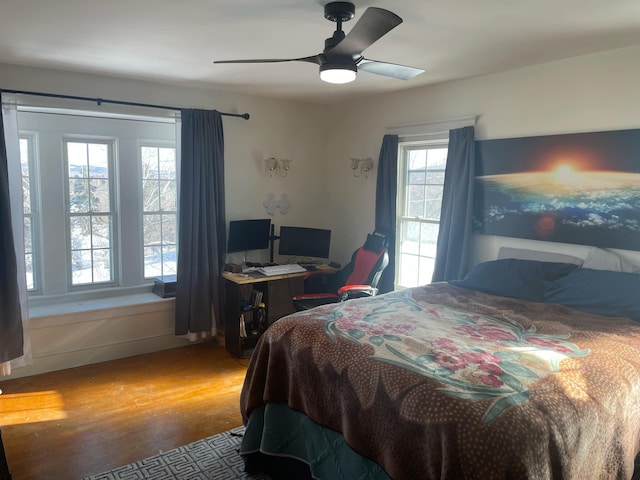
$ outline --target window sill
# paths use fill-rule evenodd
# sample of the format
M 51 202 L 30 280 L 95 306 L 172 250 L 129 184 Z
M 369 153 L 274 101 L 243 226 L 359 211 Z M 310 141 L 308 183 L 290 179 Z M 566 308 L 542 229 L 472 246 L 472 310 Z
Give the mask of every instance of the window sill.
M 29 316 L 32 321 L 45 320 L 47 325 L 76 323 L 97 319 L 105 319 L 122 315 L 122 310 L 127 310 L 128 314 L 133 315 L 153 311 L 165 310 L 173 307 L 174 298 L 162 298 L 152 293 L 150 285 L 143 288 L 115 289 L 106 297 L 103 291 L 96 299 L 96 292 L 82 292 L 82 294 L 73 294 L 38 298 L 29 300 Z

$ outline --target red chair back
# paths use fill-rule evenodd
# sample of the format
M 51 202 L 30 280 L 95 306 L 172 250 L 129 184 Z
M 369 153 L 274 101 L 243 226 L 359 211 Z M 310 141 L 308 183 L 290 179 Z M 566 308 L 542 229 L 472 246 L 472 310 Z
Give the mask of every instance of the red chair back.
M 381 259 L 386 253 L 386 249 L 382 249 L 380 252 L 376 252 L 362 248 L 360 248 L 356 251 L 353 263 L 353 270 L 352 270 L 344 283 L 346 285 L 354 285 L 371 284 L 371 277 L 376 271 L 376 267 L 379 263 Z

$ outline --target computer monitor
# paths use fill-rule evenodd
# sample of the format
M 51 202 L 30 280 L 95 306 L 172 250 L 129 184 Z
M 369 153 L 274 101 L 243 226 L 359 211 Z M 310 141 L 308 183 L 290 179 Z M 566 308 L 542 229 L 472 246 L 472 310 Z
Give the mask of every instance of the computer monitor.
M 240 220 L 230 221 L 229 226 L 229 234 L 227 248 L 227 253 L 244 252 L 252 250 L 260 250 L 269 248 L 270 236 L 270 229 L 271 219 L 255 219 L 253 220 Z
M 303 227 L 281 226 L 279 236 L 279 248 L 278 253 L 281 255 L 288 255 L 304 257 L 321 258 L 329 258 L 331 230 Z

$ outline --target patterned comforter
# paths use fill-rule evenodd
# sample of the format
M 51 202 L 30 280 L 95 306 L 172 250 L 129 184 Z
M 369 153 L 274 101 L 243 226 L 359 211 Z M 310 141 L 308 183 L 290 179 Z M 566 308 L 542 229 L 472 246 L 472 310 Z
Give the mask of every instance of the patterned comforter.
M 246 422 L 253 410 L 269 402 L 285 403 L 323 426 L 342 433 L 350 448 L 380 464 L 393 479 L 628 479 L 632 477 L 634 457 L 640 449 L 640 325 L 626 319 L 587 314 L 556 305 L 515 300 L 440 283 L 365 299 L 353 300 L 291 315 L 274 323 L 261 338 L 252 357 L 241 396 L 241 411 Z

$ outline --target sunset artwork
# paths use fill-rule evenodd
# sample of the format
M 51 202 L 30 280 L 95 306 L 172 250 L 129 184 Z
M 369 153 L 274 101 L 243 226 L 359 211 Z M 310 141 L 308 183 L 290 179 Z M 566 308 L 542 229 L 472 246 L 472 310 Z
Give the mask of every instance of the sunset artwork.
M 485 234 L 633 250 L 640 250 L 640 130 L 615 131 L 480 141 L 476 141 L 476 175 L 474 187 L 474 232 Z

